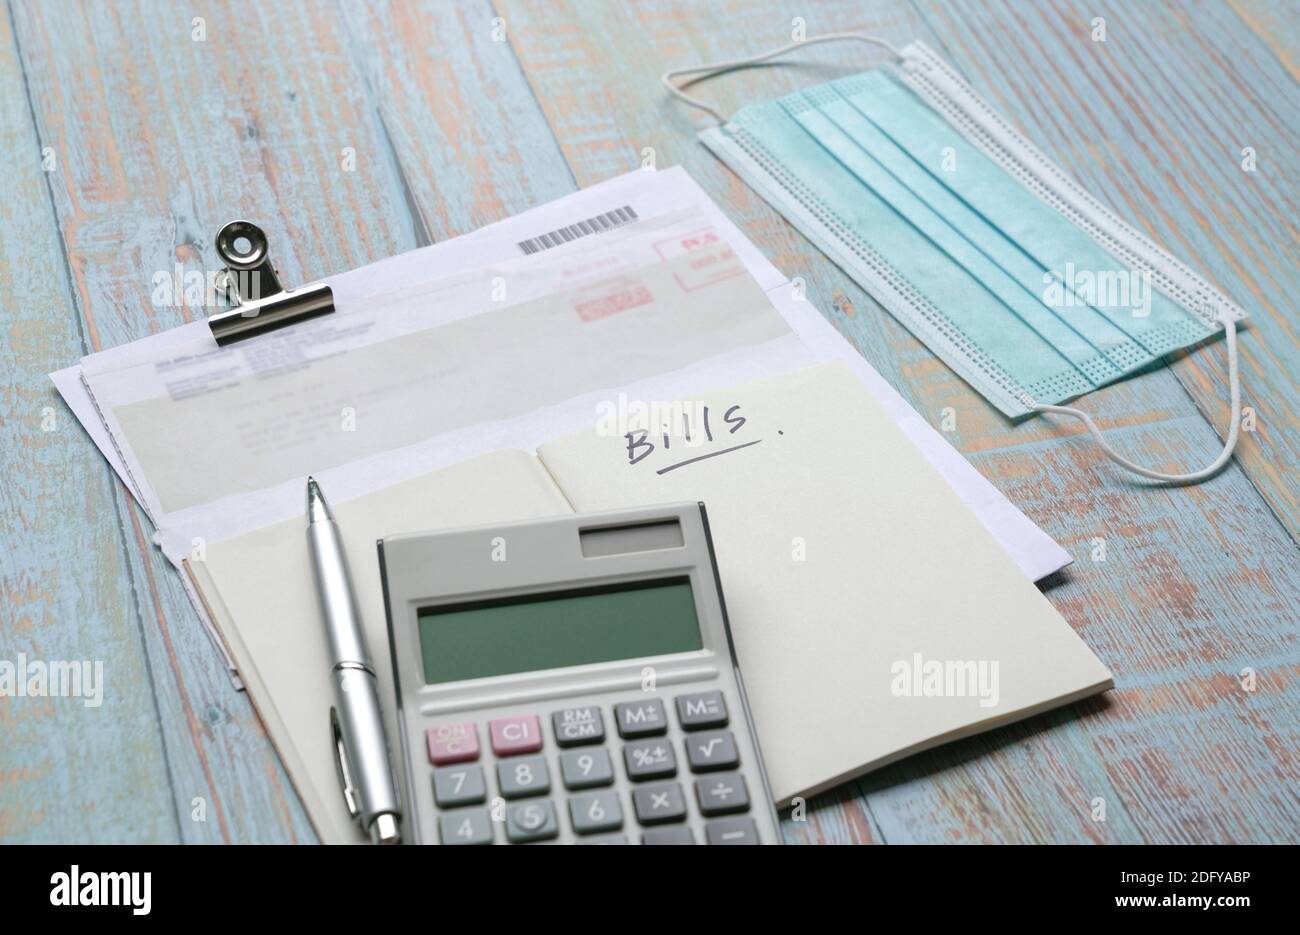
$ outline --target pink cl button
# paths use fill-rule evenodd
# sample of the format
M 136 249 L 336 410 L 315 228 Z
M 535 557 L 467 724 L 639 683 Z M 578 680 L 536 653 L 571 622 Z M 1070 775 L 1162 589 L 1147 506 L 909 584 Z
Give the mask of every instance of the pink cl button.
M 542 742 L 539 717 L 535 715 L 521 715 L 492 720 L 489 724 L 492 748 L 499 757 L 541 750 Z
M 476 725 L 472 722 L 439 725 L 426 730 L 426 736 L 429 759 L 435 765 L 445 765 L 478 759 L 480 753 Z

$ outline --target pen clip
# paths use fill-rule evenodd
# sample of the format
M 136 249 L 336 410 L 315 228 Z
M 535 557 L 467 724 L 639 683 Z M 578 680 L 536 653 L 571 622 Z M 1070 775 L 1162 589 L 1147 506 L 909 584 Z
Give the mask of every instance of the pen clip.
M 351 818 L 357 819 L 361 813 L 357 800 L 355 787 L 351 780 L 350 771 L 347 764 L 347 756 L 336 708 L 330 707 L 330 720 L 333 744 L 335 749 L 336 767 L 340 784 L 346 807 Z

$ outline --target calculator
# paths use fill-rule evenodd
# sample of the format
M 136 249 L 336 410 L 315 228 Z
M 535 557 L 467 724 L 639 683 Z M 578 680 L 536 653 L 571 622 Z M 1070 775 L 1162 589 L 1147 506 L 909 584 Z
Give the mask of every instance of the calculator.
M 405 841 L 434 844 L 780 844 L 779 827 L 732 642 L 703 503 L 686 503 L 383 538 L 378 544 L 400 725 Z

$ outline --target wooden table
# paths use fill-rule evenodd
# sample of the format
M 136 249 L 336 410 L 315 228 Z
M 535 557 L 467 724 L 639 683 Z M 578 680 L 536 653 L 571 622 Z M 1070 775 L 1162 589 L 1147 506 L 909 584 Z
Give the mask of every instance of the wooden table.
M 811 802 L 805 821 L 786 821 L 791 842 L 1239 842 L 1300 840 L 1300 605 L 1297 332 L 1300 111 L 1300 19 L 1292 0 L 1177 3 L 800 0 L 618 3 L 511 0 L 447 2 L 48 2 L 12 2 L 0 22 L 0 149 L 6 156 L 0 215 L 0 659 L 103 659 L 107 689 L 98 709 L 74 699 L 0 698 L 0 841 L 314 841 L 314 833 L 245 695 L 235 693 L 144 516 L 55 395 L 44 374 L 94 352 L 205 314 L 151 303 L 154 272 L 218 268 L 211 237 L 225 220 L 247 215 L 269 228 L 286 282 L 306 281 L 459 234 L 643 164 L 684 165 L 787 275 L 804 277 L 810 298 L 928 420 L 954 408 L 953 444 L 1077 559 L 1046 588 L 1050 599 L 1116 675 L 1111 695 L 908 759 Z M 855 30 L 927 42 L 1100 199 L 1213 279 L 1253 316 L 1241 339 L 1244 400 L 1256 416 L 1229 469 L 1198 488 L 1159 489 L 1123 478 L 1073 424 L 1006 422 L 695 141 L 701 121 L 666 99 L 656 77 L 670 67 L 754 53 L 789 41 L 798 14 L 812 33 Z M 1227 412 L 1222 340 L 1087 397 L 1086 406 L 1138 461 L 1188 470 L 1213 456 Z M 727 109 L 875 64 L 869 48 L 810 49 L 796 66 L 751 69 L 699 87 Z

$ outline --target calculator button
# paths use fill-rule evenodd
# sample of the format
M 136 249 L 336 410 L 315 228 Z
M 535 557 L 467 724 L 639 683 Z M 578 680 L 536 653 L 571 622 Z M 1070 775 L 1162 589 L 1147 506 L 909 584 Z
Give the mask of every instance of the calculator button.
M 489 722 L 492 750 L 499 756 L 508 756 L 539 751 L 542 747 L 542 740 L 539 718 L 535 715 L 523 715 L 495 719 Z
M 616 792 L 609 791 L 576 796 L 569 799 L 568 806 L 573 829 L 578 835 L 598 832 L 616 830 L 622 827 L 623 817 L 620 801 Z
M 674 751 L 670 741 L 666 739 L 657 739 L 637 742 L 625 745 L 623 751 L 626 771 L 630 779 L 636 781 L 670 777 L 676 775 L 676 763 Z
M 728 722 L 728 711 L 722 691 L 710 691 L 678 696 L 675 700 L 679 722 L 684 730 L 692 730 L 725 727 Z
M 626 834 L 616 833 L 611 834 L 595 835 L 578 839 L 577 844 L 582 845 L 628 845 L 628 840 Z
M 584 789 L 608 785 L 614 781 L 612 762 L 608 752 L 600 748 L 587 751 L 581 750 L 567 751 L 560 756 L 560 767 L 565 788 L 572 790 Z
M 667 730 L 667 719 L 663 702 L 658 699 L 649 699 L 644 701 L 615 704 L 615 716 L 620 737 L 630 738 L 662 734 Z
M 435 769 L 433 773 L 434 796 L 438 806 L 448 808 L 462 805 L 483 803 L 486 798 L 486 784 L 482 767 L 476 763 L 460 766 L 452 766 Z
M 695 840 L 690 828 L 683 825 L 678 826 L 647 829 L 642 836 L 642 845 L 695 845 Z
M 475 760 L 479 757 L 480 749 L 476 725 L 472 721 L 458 723 L 437 725 L 426 730 L 426 740 L 430 762 L 438 766 Z
M 678 782 L 642 786 L 633 790 L 633 803 L 636 816 L 639 822 L 645 825 L 683 820 L 686 815 L 686 805 L 682 787 Z
M 558 826 L 555 810 L 552 802 L 548 800 L 540 802 L 519 803 L 508 806 L 506 810 L 506 838 L 512 843 L 524 843 L 553 838 L 558 835 Z
M 553 730 L 558 744 L 562 747 L 566 747 L 603 742 L 605 734 L 602 714 L 598 706 L 591 705 L 560 710 L 552 714 Z
M 709 816 L 745 811 L 749 806 L 749 796 L 743 776 L 737 773 L 718 775 L 695 780 L 695 793 L 702 814 Z
M 497 763 L 497 772 L 498 786 L 503 797 L 510 799 L 544 794 L 550 791 L 549 773 L 544 756 L 539 755 L 512 759 Z
M 739 758 L 733 734 L 728 731 L 711 731 L 704 733 L 699 733 L 688 736 L 685 741 L 688 762 L 693 772 L 703 772 L 726 769 L 733 769 L 739 765 Z
M 737 817 L 708 822 L 705 827 L 706 837 L 708 845 L 759 845 L 758 833 L 754 820 L 748 817 Z
M 491 844 L 493 840 L 492 824 L 487 809 L 464 809 L 438 815 L 440 841 L 445 845 Z

